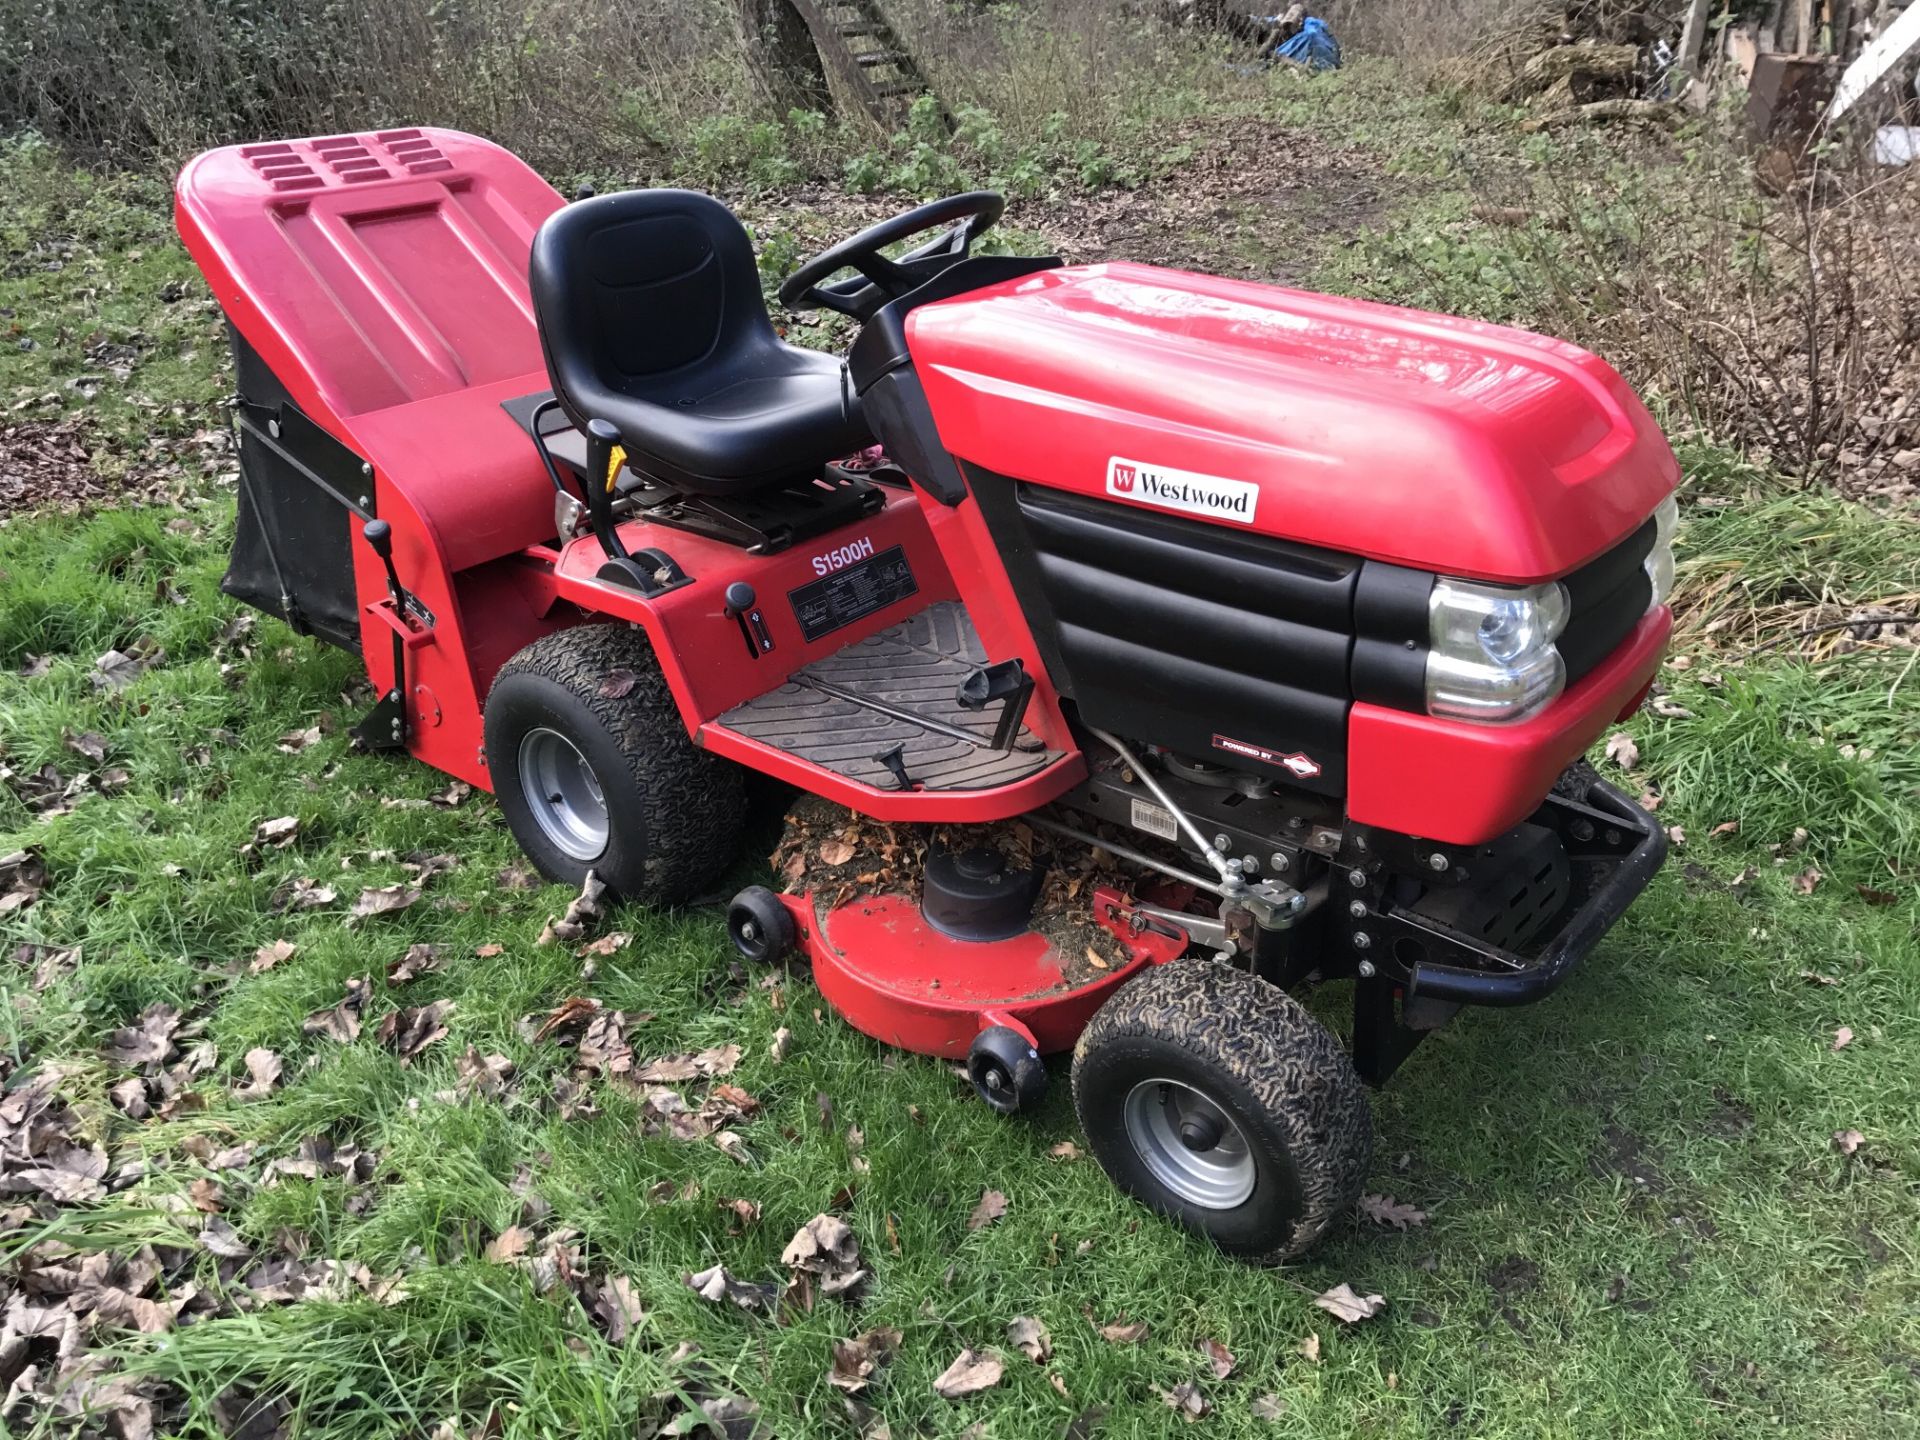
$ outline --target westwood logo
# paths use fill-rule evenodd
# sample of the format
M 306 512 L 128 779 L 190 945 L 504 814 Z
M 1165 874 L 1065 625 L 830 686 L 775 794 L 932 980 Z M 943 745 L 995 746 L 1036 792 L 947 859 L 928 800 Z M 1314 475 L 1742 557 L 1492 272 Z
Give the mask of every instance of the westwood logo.
M 1136 471 L 1134 466 L 1116 461 L 1112 468 L 1112 488 L 1121 492 L 1130 492 L 1134 489 L 1136 480 Z
M 1137 504 L 1248 525 L 1254 523 L 1260 492 L 1258 485 L 1249 481 L 1169 468 L 1116 456 L 1108 458 L 1105 493 Z

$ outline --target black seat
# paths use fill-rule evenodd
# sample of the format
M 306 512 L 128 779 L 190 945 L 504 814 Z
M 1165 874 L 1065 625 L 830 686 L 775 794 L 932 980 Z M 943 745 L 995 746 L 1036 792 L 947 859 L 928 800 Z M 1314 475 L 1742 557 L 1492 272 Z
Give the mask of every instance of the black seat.
M 783 343 L 768 317 L 748 234 L 726 206 L 703 193 L 647 188 L 570 203 L 544 221 L 532 244 L 531 292 L 546 365 L 556 396 L 577 428 L 602 418 L 617 426 L 633 467 L 677 488 L 718 497 L 810 477 L 825 463 L 873 443 L 837 357 Z

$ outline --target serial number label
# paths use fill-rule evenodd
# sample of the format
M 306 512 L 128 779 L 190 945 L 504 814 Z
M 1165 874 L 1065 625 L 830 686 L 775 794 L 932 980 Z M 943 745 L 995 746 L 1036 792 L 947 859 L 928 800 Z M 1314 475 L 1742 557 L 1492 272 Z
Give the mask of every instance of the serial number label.
M 895 546 L 788 592 L 789 601 L 806 641 L 811 642 L 917 593 L 917 586 L 902 546 Z
M 1157 804 L 1136 797 L 1131 800 L 1131 823 L 1133 827 L 1171 841 L 1177 841 L 1179 837 L 1177 821 L 1172 813 Z

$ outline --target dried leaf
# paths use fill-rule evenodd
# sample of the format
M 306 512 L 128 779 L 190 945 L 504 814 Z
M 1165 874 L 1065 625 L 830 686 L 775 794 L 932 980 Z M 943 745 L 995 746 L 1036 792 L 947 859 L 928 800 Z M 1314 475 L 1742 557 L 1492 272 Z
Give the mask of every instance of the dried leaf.
M 249 973 L 257 974 L 262 973 L 291 958 L 296 954 L 298 948 L 294 943 L 284 939 L 280 939 L 257 949 L 249 966 Z
M 1228 1378 L 1235 1369 L 1236 1361 L 1231 1351 L 1219 1341 L 1208 1338 L 1197 1341 L 1197 1347 L 1205 1359 L 1215 1378 L 1221 1380 Z
M 1637 743 L 1624 732 L 1617 732 L 1607 739 L 1604 753 L 1606 758 L 1623 770 L 1632 770 L 1640 763 L 1640 753 Z
M 1315 1297 L 1313 1303 L 1344 1323 L 1353 1324 L 1376 1315 L 1388 1304 L 1380 1294 L 1359 1295 L 1345 1282 Z
M 514 1224 L 499 1233 L 485 1248 L 482 1258 L 491 1263 L 509 1263 L 525 1253 L 533 1238 L 531 1231 Z
M 638 683 L 639 677 L 635 671 L 625 668 L 615 668 L 607 671 L 603 677 L 598 688 L 598 692 L 601 698 L 620 699 L 629 695 Z
M 1286 1404 L 1283 1398 L 1274 1392 L 1263 1392 L 1249 1404 L 1249 1413 L 1253 1418 L 1267 1422 L 1276 1422 L 1286 1414 Z
M 474 1046 L 469 1045 L 456 1064 L 457 1079 L 456 1094 L 462 1098 L 475 1095 L 496 1096 L 503 1094 L 515 1070 L 513 1062 L 503 1055 L 496 1053 L 482 1057 Z
M 305 1018 L 302 1028 L 305 1035 L 325 1035 L 343 1043 L 350 1043 L 358 1038 L 363 1013 L 371 997 L 370 977 L 347 980 L 345 997 L 335 1006 L 314 1011 Z
M 403 956 L 389 965 L 387 975 L 388 983 L 399 984 L 406 983 L 424 974 L 438 972 L 443 966 L 445 957 L 441 947 L 430 943 L 417 943 L 410 946 Z
M 399 1055 L 403 1066 L 423 1049 L 446 1035 L 445 1017 L 454 1009 L 454 1002 L 443 999 L 424 1006 L 405 1008 L 387 1015 L 378 1028 L 376 1037 L 381 1045 Z
M 1046 1364 L 1052 1356 L 1051 1336 L 1046 1325 L 1036 1317 L 1020 1316 L 1009 1322 L 1007 1332 L 1009 1342 L 1037 1364 Z
M 1829 1049 L 1836 1052 L 1850 1045 L 1855 1037 L 1853 1031 L 1850 1027 L 1843 1025 L 1836 1029 Z
M 1101 1337 L 1115 1344 L 1135 1344 L 1142 1340 L 1148 1332 L 1147 1321 L 1126 1321 L 1123 1317 L 1097 1327 Z
M 1832 1144 L 1842 1154 L 1848 1156 L 1855 1154 L 1865 1142 L 1865 1136 L 1855 1128 L 1833 1131 Z
M 240 1237 L 229 1222 L 214 1215 L 206 1221 L 199 1235 L 200 1245 L 210 1253 L 221 1259 L 245 1260 L 252 1257 L 252 1250 Z
M 110 1036 L 103 1052 L 108 1060 L 128 1068 L 161 1064 L 173 1050 L 172 1037 L 180 1022 L 179 1012 L 169 1005 L 157 1002 L 144 1012 L 138 1025 L 117 1029 Z
M 1864 883 L 1856 883 L 1856 893 L 1868 904 L 1874 906 L 1891 906 L 1898 902 L 1899 897 L 1896 893 L 1870 886 Z
M 77 733 L 63 726 L 62 735 L 65 747 L 97 765 L 105 761 L 106 741 L 98 733 L 90 731 Z
M 1321 1341 L 1317 1332 L 1312 1332 L 1296 1345 L 1296 1353 L 1315 1365 L 1321 1363 Z
M 818 845 L 816 853 L 823 864 L 832 867 L 837 867 L 845 864 L 857 855 L 857 847 L 843 839 L 831 838 Z
M 233 1091 L 233 1097 L 245 1103 L 265 1098 L 279 1081 L 283 1070 L 283 1061 L 275 1052 L 265 1047 L 256 1047 L 245 1053 L 244 1062 L 250 1077 L 249 1082 Z
M 1793 877 L 1792 887 L 1795 892 L 1801 895 L 1812 895 L 1823 877 L 1818 867 L 1810 866 Z
M 413 906 L 421 897 L 421 891 L 402 882 L 386 886 L 363 888 L 350 913 L 350 919 L 358 919 L 399 912 Z
M 1183 1382 L 1168 1390 L 1157 1386 L 1153 1387 L 1164 1403 L 1177 1412 L 1184 1423 L 1195 1423 L 1210 1411 L 1209 1403 L 1194 1382 Z
M 984 1391 L 998 1384 L 1004 1375 L 1004 1363 L 994 1351 L 976 1351 L 968 1347 L 956 1359 L 933 1383 L 934 1392 L 943 1399 L 955 1400 Z
M 1412 1205 L 1399 1203 L 1391 1196 L 1369 1194 L 1361 1196 L 1357 1206 L 1361 1213 L 1381 1225 L 1403 1230 L 1423 1224 L 1428 1217 L 1425 1212 Z
M 741 1308 L 771 1311 L 779 1296 L 780 1287 L 774 1283 L 757 1284 L 743 1281 L 730 1274 L 723 1265 L 717 1265 L 708 1270 L 688 1275 L 686 1283 L 695 1293 L 710 1301 L 729 1300 Z
M 617 1346 L 625 1343 L 634 1335 L 645 1314 L 637 1288 L 624 1276 L 613 1275 L 605 1278 L 600 1284 L 594 1306 L 595 1313 L 605 1326 L 609 1342 Z
M 790 1051 L 792 1039 L 792 1030 L 783 1026 L 775 1030 L 769 1050 L 770 1060 L 777 1065 L 782 1063 Z
M 1008 1204 L 1005 1194 L 997 1190 L 989 1189 L 984 1192 L 968 1218 L 966 1228 L 970 1231 L 977 1231 L 992 1224 L 1005 1215 Z
M 300 825 L 299 818 L 292 816 L 284 816 L 259 822 L 253 833 L 253 843 L 260 848 L 284 849 L 291 845 L 298 836 Z
M 879 1369 L 887 1363 L 899 1346 L 902 1336 L 900 1330 L 889 1327 L 875 1327 L 852 1339 L 834 1342 L 832 1349 L 832 1362 L 826 1378 L 831 1385 L 850 1394 L 865 1389 Z

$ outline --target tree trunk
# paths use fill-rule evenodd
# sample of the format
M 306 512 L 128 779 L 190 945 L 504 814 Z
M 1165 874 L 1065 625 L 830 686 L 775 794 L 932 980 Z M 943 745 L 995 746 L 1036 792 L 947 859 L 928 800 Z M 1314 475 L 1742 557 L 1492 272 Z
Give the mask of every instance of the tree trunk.
M 834 105 L 822 59 L 807 25 L 792 0 L 735 0 L 737 26 L 750 64 L 759 83 L 778 113 L 783 115 L 797 108 L 832 115 Z

